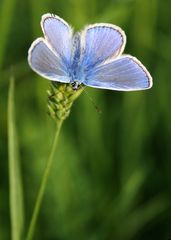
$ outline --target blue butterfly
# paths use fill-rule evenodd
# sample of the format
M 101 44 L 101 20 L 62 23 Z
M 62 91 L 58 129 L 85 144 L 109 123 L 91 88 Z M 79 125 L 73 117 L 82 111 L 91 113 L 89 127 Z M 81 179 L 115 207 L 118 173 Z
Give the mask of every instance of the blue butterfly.
M 140 90 L 147 89 L 152 87 L 152 78 L 150 74 L 141 62 L 136 58 L 130 55 L 122 55 L 126 42 L 126 36 L 123 30 L 117 26 L 110 24 L 101 23 L 87 26 L 82 32 L 74 34 L 72 28 L 61 18 L 55 15 L 49 14 L 42 15 L 41 26 L 44 34 L 44 38 L 39 38 L 34 41 L 29 49 L 28 60 L 30 67 L 41 76 L 47 79 L 63 83 L 70 83 L 74 89 L 78 89 L 81 84 L 92 87 L 97 88 L 116 90 L 127 91 Z

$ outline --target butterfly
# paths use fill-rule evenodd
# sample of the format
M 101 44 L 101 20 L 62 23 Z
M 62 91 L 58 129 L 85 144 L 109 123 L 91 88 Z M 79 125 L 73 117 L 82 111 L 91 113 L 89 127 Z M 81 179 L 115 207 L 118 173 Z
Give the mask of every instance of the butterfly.
M 49 80 L 64 83 L 70 83 L 73 89 L 77 90 L 82 85 L 96 88 L 113 90 L 128 91 L 148 89 L 152 87 L 152 78 L 150 74 L 143 64 L 136 58 L 130 55 L 122 55 L 126 42 L 126 36 L 123 30 L 119 27 L 112 24 L 100 23 L 86 26 L 83 31 L 74 33 L 70 25 L 58 16 L 51 14 L 43 14 L 41 21 L 41 27 L 45 38 L 40 37 L 33 42 L 28 52 L 28 62 L 30 66 L 36 73 Z

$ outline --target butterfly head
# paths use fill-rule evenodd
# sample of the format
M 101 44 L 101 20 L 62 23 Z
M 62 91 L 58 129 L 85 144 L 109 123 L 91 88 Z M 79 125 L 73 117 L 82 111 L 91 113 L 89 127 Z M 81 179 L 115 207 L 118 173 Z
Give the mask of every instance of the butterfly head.
M 78 90 L 80 88 L 81 84 L 79 81 L 75 80 L 76 81 L 71 82 L 72 89 L 74 90 Z

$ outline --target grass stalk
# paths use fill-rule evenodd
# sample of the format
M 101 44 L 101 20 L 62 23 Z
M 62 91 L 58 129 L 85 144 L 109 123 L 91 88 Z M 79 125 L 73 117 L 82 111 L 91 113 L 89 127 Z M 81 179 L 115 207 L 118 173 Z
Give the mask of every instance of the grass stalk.
M 26 237 L 26 240 L 30 240 L 33 238 L 35 227 L 38 217 L 40 210 L 40 209 L 45 191 L 47 183 L 51 168 L 55 151 L 57 144 L 59 136 L 59 135 L 63 121 L 64 120 L 60 120 L 57 122 L 57 126 L 55 135 L 54 139 L 50 153 L 44 172 L 40 186 L 37 197 L 33 212 L 28 230 Z
M 22 239 L 24 223 L 24 214 L 23 199 L 22 182 L 20 168 L 19 155 L 19 151 L 18 146 L 15 119 L 15 114 L 14 93 L 14 79 L 15 78 L 11 77 L 10 82 L 8 100 L 8 148 L 9 170 L 9 186 L 10 204 L 10 208 L 11 230 L 11 239 L 14 240 L 20 240 Z

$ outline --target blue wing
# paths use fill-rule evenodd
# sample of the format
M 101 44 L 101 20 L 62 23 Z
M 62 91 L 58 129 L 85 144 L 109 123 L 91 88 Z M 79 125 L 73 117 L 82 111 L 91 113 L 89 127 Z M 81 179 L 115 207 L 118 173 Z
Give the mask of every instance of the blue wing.
M 39 38 L 33 42 L 29 50 L 28 57 L 28 61 L 31 68 L 41 76 L 50 80 L 62 82 L 66 83 L 70 82 L 69 76 L 68 75 L 67 68 L 62 62 L 59 56 L 52 50 L 50 45 L 43 38 Z
M 150 74 L 140 61 L 139 61 L 134 57 L 127 55 L 123 55 L 123 56 L 111 61 L 109 61 L 94 68 L 93 68 L 87 72 L 86 78 L 84 82 L 83 83 L 88 86 L 98 88 L 116 90 L 128 91 L 139 90 L 147 89 L 151 87 L 152 87 L 152 78 Z
M 126 37 L 124 32 L 118 27 L 114 25 L 110 24 L 95 24 L 87 27 L 82 33 L 81 39 L 82 43 L 82 66 L 86 69 L 94 66 L 101 63 L 109 58 L 116 57 L 122 53 L 124 49 L 126 41 Z
M 53 49 L 61 58 L 64 63 L 65 64 L 69 66 L 71 61 L 72 41 L 72 30 L 70 26 L 62 19 L 59 17 L 55 15 L 50 14 L 46 14 L 42 16 L 41 25 L 45 38 L 49 43 Z

